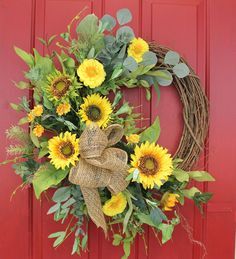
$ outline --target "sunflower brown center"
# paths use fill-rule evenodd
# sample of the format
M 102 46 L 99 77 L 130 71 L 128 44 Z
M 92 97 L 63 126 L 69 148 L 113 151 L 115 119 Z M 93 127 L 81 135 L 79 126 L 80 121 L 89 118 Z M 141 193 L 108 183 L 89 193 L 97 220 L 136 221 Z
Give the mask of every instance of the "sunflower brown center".
M 101 112 L 100 108 L 94 105 L 90 105 L 87 109 L 86 113 L 89 119 L 90 120 L 96 122 L 101 119 Z
M 145 157 L 141 157 L 140 160 L 139 168 L 141 172 L 147 175 L 155 175 L 158 170 L 158 163 L 155 158 L 154 158 L 151 156 L 143 156 Z
M 66 158 L 68 158 L 73 155 L 75 151 L 73 146 L 71 142 L 67 141 L 69 142 L 64 142 L 60 148 L 60 151 L 62 155 Z
M 55 81 L 54 82 L 52 85 L 52 92 L 53 96 L 58 97 L 56 98 L 60 98 L 62 97 L 66 94 L 68 90 L 71 85 L 71 83 L 69 79 L 65 77 L 64 78 L 60 78 Z

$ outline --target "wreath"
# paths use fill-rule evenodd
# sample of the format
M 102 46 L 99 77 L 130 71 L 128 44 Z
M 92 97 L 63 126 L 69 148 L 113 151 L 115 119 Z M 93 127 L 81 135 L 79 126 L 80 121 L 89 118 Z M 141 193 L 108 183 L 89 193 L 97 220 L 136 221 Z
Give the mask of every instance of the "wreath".
M 54 214 L 54 221 L 69 222 L 67 228 L 48 236 L 55 239 L 52 247 L 60 246 L 68 236 L 74 233 L 74 242 L 72 246 L 72 254 L 80 254 L 80 250 L 87 250 L 88 224 L 90 219 L 107 234 L 112 229 L 114 246 L 123 245 L 125 259 L 130 255 L 130 247 L 137 235 L 144 236 L 144 226 L 147 225 L 162 236 L 162 244 L 171 239 L 174 228 L 182 221 L 176 203 L 184 206 L 184 199 L 192 199 L 202 212 L 202 204 L 207 202 L 213 194 L 201 191 L 195 187 L 188 188 L 191 181 L 214 181 L 213 177 L 206 171 L 188 171 L 197 159 L 204 144 L 208 126 L 208 101 L 202 90 L 199 79 L 178 53 L 153 43 L 149 43 L 140 37 L 136 38 L 131 27 L 125 25 L 133 19 L 129 9 L 122 9 L 117 12 L 116 18 L 106 14 L 100 19 L 92 13 L 80 20 L 81 12 L 72 20 L 65 33 L 60 34 L 61 39 L 51 51 L 51 46 L 55 42 L 56 34 L 47 40 L 39 39 L 48 50 L 48 55 L 42 56 L 36 49 L 30 54 L 19 48 L 15 48 L 16 54 L 30 67 L 24 74 L 25 80 L 15 83 L 16 87 L 30 90 L 31 98 L 23 96 L 18 104 L 10 103 L 13 109 L 27 114 L 17 124 L 6 131 L 7 138 L 14 141 L 7 149 L 7 154 L 14 157 L 2 163 L 13 162 L 13 168 L 23 181 L 21 187 L 32 185 L 37 199 L 50 188 L 55 190 L 52 199 L 54 203 L 47 214 Z M 131 104 L 123 99 L 122 88 L 142 88 L 148 100 L 152 98 L 150 88 L 154 88 L 160 99 L 160 86 L 174 85 L 178 91 L 183 105 L 184 131 L 177 151 L 173 158 L 166 148 L 156 144 L 160 133 L 160 125 L 158 117 L 147 129 L 136 126 L 142 117 Z M 121 226 L 115 231 L 112 227 L 115 223 Z M 24 124 L 29 124 L 29 130 L 25 128 Z

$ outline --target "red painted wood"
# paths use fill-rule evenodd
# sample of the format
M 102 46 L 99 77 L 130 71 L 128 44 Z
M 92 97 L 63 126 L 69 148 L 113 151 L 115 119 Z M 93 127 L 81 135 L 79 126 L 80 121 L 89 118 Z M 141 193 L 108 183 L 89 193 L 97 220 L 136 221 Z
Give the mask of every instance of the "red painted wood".
M 1 94 L 0 105 L 0 139 L 1 143 L 0 148 L 0 161 L 11 158 L 6 155 L 5 149 L 8 143 L 5 138 L 5 130 L 18 121 L 19 117 L 10 107 L 9 103 L 18 101 L 17 96 L 23 95 L 21 91 L 15 88 L 11 80 L 18 81 L 22 78 L 21 70 L 27 69 L 23 63 L 14 53 L 13 46 L 15 45 L 30 51 L 31 47 L 31 12 L 32 4 L 30 0 L 12 1 L 0 1 L 0 79 L 0 90 Z M 0 241 L 0 259 L 27 258 L 31 251 L 31 221 L 30 223 L 31 215 L 29 200 L 29 193 L 27 189 L 16 194 L 10 203 L 10 198 L 13 191 L 21 184 L 21 180 L 13 172 L 10 165 L 0 167 L 0 226 L 1 230 Z
M 64 31 L 68 23 L 84 6 L 88 6 L 86 13 L 94 12 L 100 17 L 105 13 L 115 14 L 116 10 L 125 7 L 131 8 L 134 18 L 132 25 L 136 33 L 148 40 L 155 40 L 180 52 L 197 71 L 206 87 L 206 91 L 210 97 L 211 125 L 206 149 L 203 153 L 197 168 L 208 169 L 216 176 L 217 182 L 207 186 L 197 185 L 216 194 L 207 208 L 204 221 L 192 203 L 187 203 L 185 208 L 180 211 L 187 219 L 193 229 L 194 237 L 205 243 L 208 252 L 207 259 L 234 259 L 235 209 L 235 202 L 234 186 L 236 162 L 233 157 L 236 152 L 236 116 L 234 104 L 235 88 L 236 81 L 233 76 L 236 65 L 236 57 L 235 46 L 236 42 L 235 19 L 236 4 L 234 0 L 223 1 L 217 0 L 132 0 L 128 1 L 88 0 L 1 0 L 0 5 L 0 42 L 1 60 L 0 85 L 2 96 L 0 100 L 0 115 L 1 121 L 0 138 L 4 144 L 0 148 L 0 161 L 6 158 L 4 149 L 6 144 L 4 132 L 7 127 L 16 121 L 17 117 L 14 112 L 9 109 L 8 103 L 16 101 L 17 97 L 20 93 L 11 84 L 10 79 L 17 80 L 21 78 L 20 71 L 25 68 L 21 61 L 14 55 L 12 48 L 13 44 L 28 50 L 34 46 L 42 52 L 46 52 L 35 38 L 44 37 Z M 44 197 L 40 203 L 33 198 L 32 193 L 26 190 L 18 193 L 10 204 L 9 197 L 13 189 L 20 184 L 20 180 L 12 174 L 10 166 L 1 167 L 0 196 L 0 222 L 3 235 L 0 235 L 0 259 L 46 259 L 53 258 L 62 259 L 70 258 L 72 239 L 68 239 L 64 245 L 56 250 L 52 249 L 52 240 L 48 240 L 47 236 L 52 232 L 63 230 L 65 226 L 54 222 L 52 217 L 45 215 L 51 203 Z M 174 88 L 168 87 L 161 87 L 161 103 L 156 108 L 155 97 L 150 104 L 145 99 L 143 91 L 139 89 L 125 91 L 125 98 L 137 107 L 137 111 L 143 113 L 143 117 L 148 119 L 141 124 L 148 124 L 153 121 L 156 115 L 160 116 L 162 131 L 160 143 L 174 152 L 177 147 L 182 128 L 181 106 L 178 95 Z M 149 245 L 148 255 L 146 255 L 142 239 L 138 238 L 132 250 L 131 259 L 155 258 L 168 259 L 200 259 L 204 251 L 190 242 L 184 229 L 180 226 L 176 230 L 172 242 L 161 247 L 150 229 L 146 230 L 146 240 Z M 122 249 L 112 246 L 110 241 L 104 239 L 102 231 L 96 229 L 93 223 L 89 225 L 89 253 L 82 254 L 82 258 L 117 259 L 122 256 Z

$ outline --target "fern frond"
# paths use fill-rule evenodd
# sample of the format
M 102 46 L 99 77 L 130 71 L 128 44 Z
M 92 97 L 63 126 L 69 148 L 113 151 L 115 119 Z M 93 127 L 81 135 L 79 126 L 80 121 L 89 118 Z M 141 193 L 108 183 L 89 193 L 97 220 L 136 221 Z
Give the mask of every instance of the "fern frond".
M 6 130 L 6 134 L 9 139 L 17 141 L 24 145 L 30 145 L 30 139 L 29 135 L 25 130 L 18 126 L 12 126 L 10 129 Z
M 10 145 L 6 150 L 8 155 L 15 156 L 19 155 L 28 154 L 29 152 L 29 148 L 25 147 L 27 146 L 15 145 Z

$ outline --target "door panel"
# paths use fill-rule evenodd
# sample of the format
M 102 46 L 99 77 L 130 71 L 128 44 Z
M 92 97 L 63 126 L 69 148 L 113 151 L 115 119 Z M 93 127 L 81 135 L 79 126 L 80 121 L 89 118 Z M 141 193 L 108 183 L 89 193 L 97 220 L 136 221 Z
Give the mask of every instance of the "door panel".
M 205 149 L 197 166 L 198 169 L 209 169 L 217 179 L 216 183 L 196 186 L 202 189 L 211 191 L 215 193 L 214 198 L 204 210 L 206 214 L 203 220 L 198 210 L 192 204 L 187 202 L 185 208 L 180 211 L 193 229 L 193 238 L 199 240 L 205 244 L 208 252 L 207 259 L 233 259 L 234 255 L 235 214 L 235 198 L 234 187 L 236 162 L 233 156 L 236 152 L 236 141 L 235 86 L 236 81 L 233 76 L 236 65 L 236 54 L 235 50 L 236 36 L 235 12 L 236 4 L 234 0 L 223 1 L 217 0 L 122 0 L 118 1 L 112 0 L 0 0 L 0 47 L 1 57 L 0 62 L 1 70 L 0 85 L 2 96 L 0 103 L 0 115 L 1 120 L 0 135 L 3 144 L 0 148 L 0 161 L 6 158 L 5 151 L 6 142 L 3 131 L 18 119 L 14 112 L 10 110 L 8 103 L 16 101 L 21 92 L 16 90 L 11 84 L 10 79 L 17 81 L 22 78 L 21 70 L 25 69 L 23 63 L 14 54 L 12 47 L 16 45 L 29 51 L 32 47 L 36 47 L 40 52 L 45 54 L 48 50 L 44 49 L 37 39 L 39 37 L 48 37 L 66 30 L 66 26 L 77 13 L 87 6 L 87 10 L 82 15 L 94 12 L 100 17 L 105 13 L 115 14 L 118 9 L 128 7 L 133 13 L 132 25 L 136 34 L 148 40 L 154 40 L 177 51 L 183 55 L 198 73 L 203 83 L 204 88 L 210 99 L 210 116 L 211 124 Z M 47 236 L 51 233 L 65 229 L 66 224 L 54 223 L 52 216 L 47 216 L 46 213 L 51 204 L 44 196 L 41 202 L 36 201 L 31 190 L 19 191 L 10 204 L 9 199 L 12 191 L 20 184 L 19 178 L 13 174 L 10 166 L 3 166 L 1 170 L 0 193 L 0 217 L 1 229 L 4 234 L 0 236 L 0 259 L 57 259 L 69 259 L 73 242 L 72 238 L 68 238 L 64 245 L 55 250 L 52 247 L 53 240 L 48 240 Z M 140 126 L 149 125 L 158 114 L 160 118 L 162 131 L 159 143 L 166 146 L 173 154 L 177 148 L 183 127 L 182 108 L 177 91 L 172 87 L 161 87 L 161 101 L 157 107 L 155 96 L 150 103 L 146 101 L 144 92 L 140 89 L 125 89 L 124 98 L 132 103 L 136 107 L 136 111 L 142 113 L 145 120 L 139 123 Z M 192 259 L 200 259 L 204 252 L 200 247 L 191 243 L 184 227 L 178 226 L 173 237 L 173 242 L 160 246 L 151 229 L 146 228 L 146 241 L 149 247 L 147 256 L 145 251 L 142 238 L 138 238 L 132 250 L 131 258 Z M 83 254 L 82 258 L 106 259 L 110 258 L 117 259 L 122 256 L 122 249 L 111 246 L 111 240 L 105 240 L 102 231 L 97 229 L 92 222 L 89 226 L 89 253 Z

